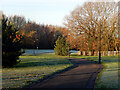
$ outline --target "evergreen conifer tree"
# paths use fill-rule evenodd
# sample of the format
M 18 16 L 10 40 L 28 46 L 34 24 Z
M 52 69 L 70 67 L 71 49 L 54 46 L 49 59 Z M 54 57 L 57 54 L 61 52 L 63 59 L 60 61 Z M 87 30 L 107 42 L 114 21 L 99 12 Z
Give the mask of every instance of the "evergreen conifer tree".
M 20 35 L 18 29 L 15 28 L 13 23 L 8 20 L 8 17 L 7 19 L 4 15 L 2 21 L 2 66 L 5 67 L 11 67 L 19 62 L 16 61 L 18 60 L 20 55 L 22 54 L 21 49 L 22 45 L 21 44 L 22 35 Z
M 68 41 L 67 43 L 65 37 L 61 36 L 57 39 L 56 44 L 54 50 L 55 51 L 55 55 L 59 55 L 64 56 L 68 55 Z

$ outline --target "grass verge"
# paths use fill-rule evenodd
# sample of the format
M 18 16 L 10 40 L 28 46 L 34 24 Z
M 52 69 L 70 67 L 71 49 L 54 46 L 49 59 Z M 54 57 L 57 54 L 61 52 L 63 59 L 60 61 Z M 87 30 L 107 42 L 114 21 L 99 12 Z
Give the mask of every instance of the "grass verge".
M 120 68 L 118 66 L 119 62 L 118 61 L 118 56 L 104 56 L 100 59 L 102 59 L 102 64 L 104 65 L 104 69 L 102 71 L 98 76 L 95 84 L 95 88 L 118 88 L 118 71 L 120 71 Z M 98 56 L 79 56 L 75 54 L 70 56 L 72 57 L 70 58 L 83 58 L 88 59 L 93 61 L 98 62 Z

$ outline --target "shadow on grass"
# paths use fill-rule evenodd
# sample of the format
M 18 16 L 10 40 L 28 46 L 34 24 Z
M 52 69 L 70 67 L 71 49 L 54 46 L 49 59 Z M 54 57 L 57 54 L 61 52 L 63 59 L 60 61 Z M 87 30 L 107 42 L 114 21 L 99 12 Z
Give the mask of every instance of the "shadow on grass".
M 48 57 L 50 58 L 44 57 L 40 57 L 39 59 L 39 55 L 37 58 L 37 56 L 33 57 L 31 56 L 27 58 L 24 58 L 24 55 L 23 58 L 20 58 L 22 61 L 13 67 L 11 68 L 16 68 L 29 67 L 42 66 L 48 66 L 57 65 L 61 65 L 70 64 L 70 62 L 64 58 Z
M 101 59 L 102 62 L 106 63 L 110 63 L 119 62 L 119 60 L 118 56 L 102 56 Z M 81 56 L 74 54 L 72 55 L 71 56 L 71 57 L 76 58 L 86 59 L 98 62 L 98 56 Z
M 116 71 L 120 70 L 120 69 L 114 69 L 110 70 L 106 70 L 109 71 Z
M 27 67 L 42 66 L 46 66 L 51 65 L 49 66 L 54 65 L 64 65 L 69 63 L 65 63 L 61 62 L 56 63 L 49 61 L 47 63 L 43 62 L 34 62 L 22 63 L 18 65 L 14 66 L 14 68 Z
M 50 52 L 46 53 L 42 53 L 36 54 L 38 53 L 34 54 L 23 54 L 20 56 L 33 56 L 46 55 L 54 55 L 54 53 L 48 53 Z

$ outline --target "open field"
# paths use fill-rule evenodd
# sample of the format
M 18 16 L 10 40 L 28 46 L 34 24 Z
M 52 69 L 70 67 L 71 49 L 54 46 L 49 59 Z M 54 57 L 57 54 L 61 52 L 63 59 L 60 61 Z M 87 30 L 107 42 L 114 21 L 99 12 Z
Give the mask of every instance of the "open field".
M 103 70 L 98 76 L 98 78 L 95 85 L 96 88 L 118 88 L 118 71 L 120 71 L 120 68 L 118 66 L 118 56 L 104 56 L 100 59 L 102 59 L 102 64 L 105 66 Z M 75 55 L 70 56 L 76 58 L 86 58 L 90 60 L 92 60 L 98 62 L 98 57 L 96 56 L 78 56 L 74 54 Z
M 60 56 L 56 56 L 52 53 L 53 54 L 48 53 L 50 54 L 45 53 L 47 54 L 42 54 L 38 56 L 29 56 L 31 55 L 25 56 L 20 56 L 21 61 L 22 59 L 21 63 L 18 64 L 12 68 L 6 68 L 2 69 L 2 82 L 3 88 L 17 88 L 22 87 L 26 85 L 28 85 L 32 82 L 34 82 L 40 79 L 42 79 L 48 75 L 50 75 L 55 72 L 61 70 L 62 70 L 72 65 L 70 61 L 65 58 Z

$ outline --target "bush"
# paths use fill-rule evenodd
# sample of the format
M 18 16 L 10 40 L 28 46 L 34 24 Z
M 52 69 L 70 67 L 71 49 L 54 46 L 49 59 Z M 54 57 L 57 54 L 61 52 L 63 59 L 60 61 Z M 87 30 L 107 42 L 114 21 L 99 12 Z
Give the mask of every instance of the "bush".
M 21 49 L 21 45 L 22 47 L 21 43 L 22 35 L 20 35 L 18 29 L 14 27 L 14 24 L 8 20 L 8 17 L 7 19 L 4 15 L 2 21 L 2 66 L 5 67 L 11 67 L 19 62 L 16 61 L 18 60 L 20 55 L 22 54 Z
M 57 39 L 56 44 L 54 50 L 55 51 L 55 55 L 59 55 L 64 56 L 68 55 L 68 41 L 67 43 L 65 37 L 61 36 Z

